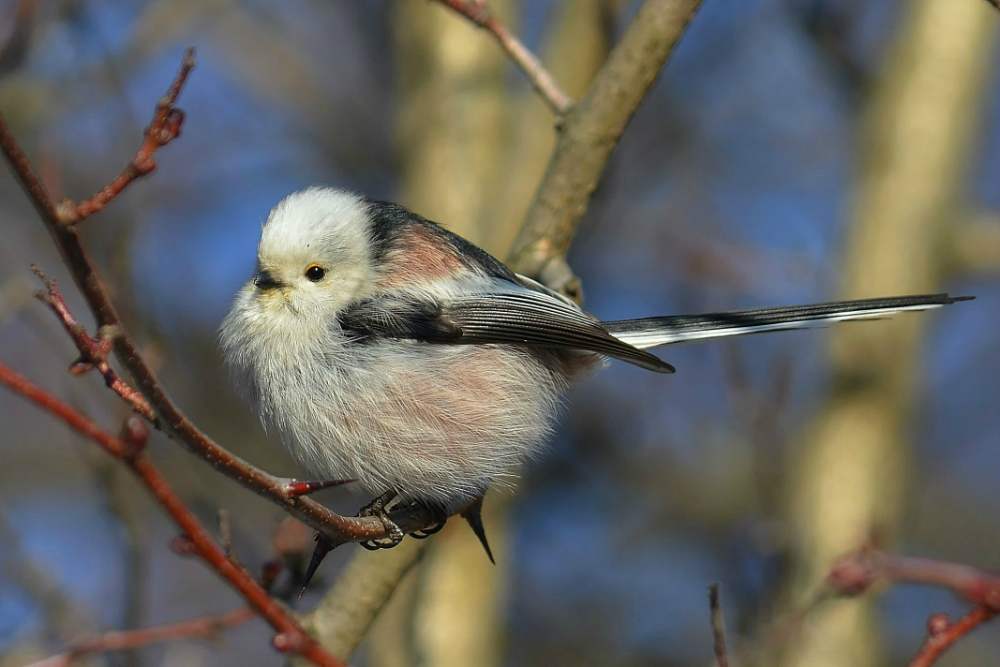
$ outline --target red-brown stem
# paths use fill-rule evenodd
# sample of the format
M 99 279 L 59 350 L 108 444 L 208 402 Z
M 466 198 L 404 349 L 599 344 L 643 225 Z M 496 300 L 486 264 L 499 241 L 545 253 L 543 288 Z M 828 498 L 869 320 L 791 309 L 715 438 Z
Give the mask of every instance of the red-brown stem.
M 39 298 L 50 307 L 59 319 L 80 353 L 80 359 L 71 366 L 71 372 L 78 375 L 95 368 L 103 377 L 106 385 L 131 405 L 135 411 L 159 429 L 159 421 L 154 411 L 144 397 L 121 379 L 106 360 L 111 350 L 114 331 L 105 328 L 100 339 L 89 336 L 84 327 L 73 316 L 61 294 L 56 281 L 48 277 L 38 266 L 32 266 L 32 270 L 42 279 L 47 290 L 38 294 Z
M 333 545 L 384 538 L 388 535 L 384 523 L 375 517 L 342 517 L 308 498 L 289 494 L 283 481 L 257 468 L 225 449 L 202 432 L 185 416 L 168 395 L 121 321 L 116 309 L 91 260 L 80 242 L 78 225 L 65 224 L 52 198 L 0 114 L 0 148 L 51 236 L 76 284 L 96 319 L 99 330 L 114 331 L 113 349 L 117 357 L 134 381 L 134 388 L 146 399 L 158 418 L 159 425 L 167 434 L 183 443 L 187 449 L 207 462 L 223 474 L 262 496 L 280 505 L 288 512 L 323 535 Z M 435 517 L 429 512 L 411 506 L 391 513 L 393 521 L 406 533 L 435 524 Z M 185 78 L 179 76 L 172 85 L 165 98 L 176 98 Z M 154 124 L 162 109 L 158 106 Z
M 281 650 L 296 652 L 317 665 L 333 667 L 343 665 L 322 649 L 301 627 L 290 613 L 267 593 L 256 580 L 226 554 L 189 510 L 149 458 L 145 455 L 138 438 L 129 441 L 113 436 L 84 415 L 0 363 L 0 383 L 63 421 L 73 429 L 92 440 L 133 471 L 180 528 L 195 553 L 232 586 L 256 612 L 264 618 L 276 631 L 275 646 Z M 132 416 L 129 425 L 130 430 L 141 432 L 142 422 Z
M 956 642 L 980 625 L 991 620 L 997 615 L 997 611 L 983 605 L 979 605 L 974 608 L 966 615 L 954 623 L 938 629 L 929 631 L 927 638 L 917 654 L 909 664 L 909 667 L 929 667 L 934 664 L 941 655 Z
M 863 549 L 842 557 L 831 569 L 827 582 L 837 592 L 850 595 L 864 593 L 873 585 L 883 582 L 900 582 L 926 584 L 947 588 L 968 602 L 1000 612 L 1000 577 L 966 565 L 921 558 L 893 555 L 870 549 Z
M 249 620 L 255 616 L 254 610 L 248 607 L 241 607 L 223 614 L 200 617 L 184 621 L 128 631 L 115 631 L 81 641 L 64 653 L 31 664 L 25 667 L 69 667 L 73 662 L 86 655 L 113 651 L 130 650 L 172 640 L 206 637 L 212 637 L 222 630 L 235 627 Z
M 440 3 L 454 10 L 478 26 L 488 31 L 496 40 L 511 60 L 519 67 L 548 106 L 560 117 L 565 115 L 572 107 L 573 101 L 558 85 L 553 77 L 535 55 L 495 17 L 485 0 L 436 0 Z
M 69 201 L 63 202 L 58 208 L 62 224 L 72 225 L 100 211 L 130 185 L 135 180 L 152 172 L 156 166 L 154 155 L 157 150 L 166 145 L 179 136 L 184 116 L 174 105 L 187 79 L 195 65 L 193 48 L 187 48 L 176 76 L 164 97 L 158 101 L 152 121 L 145 131 L 144 140 L 135 156 L 116 178 L 88 199 L 77 203 Z

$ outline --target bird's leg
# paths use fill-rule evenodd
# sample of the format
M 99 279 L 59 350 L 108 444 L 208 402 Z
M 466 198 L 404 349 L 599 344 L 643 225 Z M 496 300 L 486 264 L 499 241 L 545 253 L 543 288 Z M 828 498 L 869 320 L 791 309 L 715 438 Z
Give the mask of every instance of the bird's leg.
M 391 520 L 385 508 L 397 495 L 396 490 L 389 490 L 376 498 L 370 503 L 359 510 L 357 516 L 362 517 L 374 516 L 382 522 L 387 532 L 387 538 L 360 542 L 361 546 L 369 550 L 375 550 L 394 547 L 402 541 L 404 535 L 401 529 Z

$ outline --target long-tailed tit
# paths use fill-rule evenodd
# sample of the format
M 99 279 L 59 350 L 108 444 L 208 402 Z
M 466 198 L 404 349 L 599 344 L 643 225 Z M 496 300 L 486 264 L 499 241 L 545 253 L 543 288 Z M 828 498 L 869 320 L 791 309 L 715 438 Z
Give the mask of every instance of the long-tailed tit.
M 877 317 L 901 311 L 935 308 L 959 299 L 938 294 L 603 322 L 586 313 L 566 298 L 514 272 L 478 247 L 398 205 L 375 201 L 336 189 L 314 188 L 290 195 L 273 209 L 262 231 L 255 277 L 242 288 L 221 328 L 222 347 L 240 388 L 298 461 L 325 479 L 353 479 L 364 492 L 435 508 L 443 517 L 462 511 L 482 539 L 477 508 L 487 488 L 510 479 L 522 462 L 540 453 L 551 430 L 561 395 L 575 379 L 612 357 L 660 373 L 673 373 L 675 368 L 645 350 L 656 346 L 734 335 L 808 327 L 828 322 Z M 403 537 L 377 502 L 371 509 L 386 522 L 394 544 Z

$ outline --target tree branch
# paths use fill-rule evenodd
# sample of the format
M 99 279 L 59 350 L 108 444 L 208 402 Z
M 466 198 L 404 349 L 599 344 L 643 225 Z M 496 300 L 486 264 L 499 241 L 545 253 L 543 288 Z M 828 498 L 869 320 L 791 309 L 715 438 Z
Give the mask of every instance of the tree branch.
M 1000 577 L 990 574 L 969 566 L 929 559 L 892 555 L 877 550 L 865 548 L 851 553 L 838 560 L 831 569 L 826 582 L 836 592 L 845 595 L 857 595 L 867 592 L 872 586 L 882 583 L 913 583 L 937 586 L 950 589 L 963 600 L 1000 612 Z
M 334 584 L 314 610 L 302 618 L 303 626 L 314 635 L 324 648 L 337 657 L 344 660 L 349 658 L 365 636 L 372 623 L 395 589 L 398 582 L 419 560 L 425 549 L 426 541 L 407 540 L 391 550 L 375 554 L 359 553 L 349 562 Z
M 574 294 L 579 284 L 565 265 L 563 258 L 590 200 L 606 169 L 608 161 L 626 127 L 698 8 L 702 0 L 645 0 L 585 96 L 568 114 L 553 155 L 513 248 L 512 263 L 521 272 L 539 279 L 553 288 Z M 560 272 L 551 280 L 547 280 L 551 271 Z
M 216 635 L 222 630 L 238 626 L 254 617 L 254 611 L 248 607 L 240 607 L 224 614 L 205 616 L 175 623 L 127 631 L 108 632 L 102 635 L 81 641 L 65 652 L 28 665 L 25 667 L 69 667 L 80 658 L 91 654 L 115 651 L 130 650 L 172 640 L 204 637 L 210 638 Z
M 465 17 L 479 27 L 488 31 L 496 40 L 508 56 L 524 73 L 540 96 L 558 117 L 562 117 L 572 109 L 573 101 L 558 85 L 553 77 L 535 55 L 494 16 L 486 0 L 436 0 L 441 4 L 452 9 Z
M 301 655 L 317 665 L 337 667 L 343 664 L 326 652 L 302 628 L 288 610 L 269 595 L 266 590 L 222 549 L 193 515 L 145 453 L 150 431 L 146 423 L 135 417 L 127 419 L 121 437 L 114 437 L 80 412 L 16 373 L 5 365 L 0 364 L 0 383 L 61 420 L 74 430 L 97 443 L 110 455 L 131 469 L 180 528 L 192 553 L 198 556 L 232 586 L 256 612 L 266 620 L 278 633 L 271 642 L 279 651 Z
M 135 389 L 147 401 L 157 418 L 155 424 L 226 476 L 281 506 L 288 512 L 322 534 L 331 547 L 353 542 L 384 538 L 387 532 L 382 522 L 374 517 L 344 517 L 301 495 L 289 481 L 266 473 L 228 451 L 201 431 L 186 417 L 169 396 L 122 323 L 117 311 L 92 262 L 81 243 L 75 217 L 81 205 L 57 207 L 32 165 L 0 114 L 0 148 L 49 232 L 73 278 L 95 316 L 102 345 L 110 345 L 118 359 L 135 381 Z M 183 115 L 172 106 L 194 64 L 189 50 L 168 92 L 158 104 L 145 141 L 137 156 L 140 163 L 147 164 L 168 136 L 176 136 Z M 392 520 L 406 533 L 435 524 L 432 513 L 419 508 L 405 507 L 391 512 Z M 119 193 L 133 178 L 123 180 L 121 175 L 101 193 Z M 96 197 L 105 204 L 114 197 L 103 199 L 100 192 Z M 89 204 L 80 210 L 93 212 L 93 205 Z
M 84 327 L 75 319 L 62 296 L 55 279 L 49 277 L 38 267 L 33 265 L 32 270 L 45 284 L 46 290 L 36 293 L 37 298 L 49 306 L 59 319 L 80 353 L 81 357 L 70 366 L 70 372 L 75 375 L 80 375 L 95 369 L 104 377 L 106 385 L 132 406 L 134 410 L 159 429 L 159 421 L 154 411 L 142 395 L 124 382 L 110 366 L 107 360 L 114 332 L 105 329 L 95 338 L 88 335 Z
M 713 634 L 713 646 L 717 667 L 729 667 L 728 653 L 727 649 L 724 622 L 720 598 L 720 584 L 714 583 L 709 588 L 709 595 L 711 615 L 711 623 Z
M 920 558 L 890 555 L 880 551 L 865 548 L 844 556 L 831 569 L 827 579 L 828 586 L 837 593 L 852 596 L 865 593 L 877 584 L 912 583 L 938 586 L 949 589 L 962 599 L 976 605 L 965 617 L 952 624 L 944 614 L 936 614 L 928 620 L 928 637 L 912 661 L 909 667 L 929 667 L 952 645 L 977 627 L 1000 614 L 1000 577 L 965 565 Z
M 179 136 L 184 117 L 183 112 L 174 105 L 187 79 L 195 65 L 193 47 L 187 47 L 180 68 L 166 94 L 158 101 L 152 121 L 145 131 L 144 140 L 135 156 L 120 174 L 111 182 L 87 200 L 76 203 L 66 199 L 58 208 L 61 222 L 66 225 L 72 225 L 100 211 L 136 179 L 149 174 L 155 169 L 156 163 L 153 157 L 156 151 Z
M 941 655 L 956 642 L 980 625 L 994 618 L 998 612 L 983 605 L 978 605 L 962 618 L 952 624 L 946 615 L 940 614 L 931 617 L 928 621 L 928 636 L 913 660 L 909 663 L 909 667 L 929 667 L 934 664 Z

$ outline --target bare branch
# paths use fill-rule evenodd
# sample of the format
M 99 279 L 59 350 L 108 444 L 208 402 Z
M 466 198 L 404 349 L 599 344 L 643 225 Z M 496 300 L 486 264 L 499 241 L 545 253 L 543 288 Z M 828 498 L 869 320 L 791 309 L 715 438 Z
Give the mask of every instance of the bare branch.
M 62 223 L 68 225 L 74 224 L 100 211 L 136 179 L 149 174 L 155 169 L 156 163 L 153 158 L 156 151 L 179 136 L 184 117 L 183 112 L 174 106 L 179 95 L 195 64 L 193 47 L 189 47 L 185 52 L 181 65 L 175 78 L 164 97 L 158 101 L 153 119 L 145 131 L 144 141 L 134 157 L 118 177 L 87 200 L 77 203 L 68 200 L 59 205 L 59 215 Z
M 514 246 L 512 262 L 517 271 L 541 278 L 550 264 L 564 255 L 623 132 L 701 3 L 701 0 L 645 0 L 585 96 L 568 114 L 553 155 Z M 555 289 L 564 289 L 573 280 L 564 276 L 561 284 L 548 284 Z
M 831 569 L 826 581 L 831 590 L 844 595 L 858 595 L 868 592 L 875 584 L 914 583 L 938 586 L 949 589 L 962 599 L 977 605 L 964 617 L 952 624 L 944 614 L 933 615 L 928 621 L 928 637 L 909 667 L 929 667 L 952 645 L 975 628 L 995 617 L 1000 611 L 1000 577 L 965 565 L 927 559 L 892 555 L 866 548 L 844 556 Z
M 117 311 L 92 262 L 81 243 L 76 226 L 66 221 L 1 115 L 0 118 L 0 148 L 53 239 L 78 287 L 96 318 L 102 345 L 109 344 L 122 365 L 135 380 L 135 387 L 155 413 L 155 424 L 226 476 L 281 506 L 288 512 L 322 534 L 331 546 L 386 537 L 385 524 L 375 517 L 344 517 L 299 494 L 284 480 L 266 473 L 225 449 L 197 428 L 181 411 L 169 396 L 122 323 Z M 169 134 L 170 118 L 179 118 L 173 105 L 192 65 L 188 51 L 179 74 L 157 107 L 151 126 Z M 429 511 L 408 506 L 391 512 L 392 520 L 406 533 L 433 525 L 436 521 Z M 150 132 L 139 154 L 150 158 L 164 135 Z
M 951 623 L 946 615 L 940 614 L 932 616 L 928 621 L 928 636 L 913 660 L 909 663 L 909 667 L 929 667 L 934 664 L 941 655 L 956 642 L 980 625 L 994 618 L 998 612 L 983 605 L 979 605 L 958 621 Z
M 729 667 L 729 663 L 726 642 L 724 622 L 720 598 L 720 585 L 714 582 L 709 588 L 709 594 L 711 614 L 711 621 L 714 641 L 713 645 L 716 661 L 718 667 Z
M 882 583 L 913 583 L 937 586 L 950 589 L 961 598 L 970 603 L 984 606 L 1000 613 L 1000 577 L 982 571 L 970 566 L 928 559 L 893 555 L 872 549 L 862 549 L 842 557 L 832 568 L 827 578 L 827 584 L 835 591 L 844 595 L 856 595 L 866 593 L 872 586 Z
M 461 14 L 476 25 L 488 31 L 497 41 L 509 57 L 523 72 L 541 97 L 557 116 L 562 117 L 572 109 L 573 101 L 558 85 L 552 76 L 536 56 L 494 16 L 486 0 L 436 0 L 441 4 L 446 6 Z
M 242 624 L 254 617 L 254 611 L 248 607 L 240 607 L 224 614 L 205 616 L 180 622 L 128 631 L 111 632 L 79 642 L 66 652 L 31 664 L 25 667 L 68 667 L 83 656 L 112 651 L 130 650 L 168 641 L 203 637 L 212 638 L 222 631 Z
M 220 547 L 190 511 L 145 453 L 150 432 L 146 423 L 136 417 L 131 417 L 126 421 L 121 437 L 113 436 L 87 417 L 59 399 L 19 375 L 5 365 L 0 364 L 0 383 L 64 422 L 74 430 L 92 440 L 113 457 L 131 469 L 181 529 L 192 553 L 198 556 L 233 587 L 257 613 L 265 619 L 278 632 L 272 643 L 278 651 L 300 654 L 314 664 L 322 666 L 338 667 L 343 664 L 331 656 L 305 632 L 289 611 L 269 595 L 267 591 Z
M 104 377 L 106 385 L 131 405 L 135 411 L 159 429 L 159 422 L 157 416 L 143 396 L 122 380 L 106 361 L 111 349 L 112 332 L 104 329 L 104 335 L 98 338 L 90 337 L 83 326 L 75 319 L 62 296 L 55 279 L 49 277 L 38 267 L 33 265 L 32 270 L 45 284 L 46 290 L 35 295 L 49 306 L 61 322 L 80 353 L 80 358 L 70 366 L 72 374 L 79 375 L 95 369 Z

